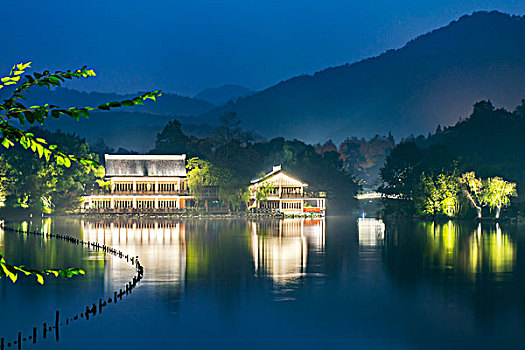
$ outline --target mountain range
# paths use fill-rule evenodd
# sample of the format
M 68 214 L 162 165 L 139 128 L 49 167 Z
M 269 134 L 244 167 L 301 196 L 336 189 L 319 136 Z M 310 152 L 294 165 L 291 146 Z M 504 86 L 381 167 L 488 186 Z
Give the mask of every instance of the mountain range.
M 151 141 L 135 148 L 143 150 L 154 142 L 155 130 L 159 131 L 168 121 L 177 118 L 185 125 L 219 124 L 221 115 L 234 111 L 242 122 L 242 127 L 256 132 L 267 138 L 282 136 L 315 143 L 331 139 L 338 143 L 351 136 L 368 137 L 391 132 L 396 138 L 435 131 L 438 125 L 452 125 L 469 114 L 474 103 L 481 100 L 491 100 L 496 107 L 514 108 L 525 96 L 525 18 L 497 12 L 477 12 L 464 16 L 446 26 L 415 38 L 402 47 L 359 62 L 325 69 L 314 74 L 297 76 L 258 92 L 234 85 L 226 85 L 219 88 L 204 90 L 193 98 L 172 94 L 164 94 L 157 102 L 147 101 L 144 106 L 113 112 L 98 113 L 88 121 L 81 121 L 81 126 L 75 121 L 51 121 L 50 127 L 96 137 L 105 137 L 111 134 L 116 148 L 120 135 L 138 133 L 146 129 Z M 73 105 L 97 105 L 103 102 L 126 99 L 131 96 L 100 93 L 86 93 L 68 89 L 47 90 L 38 88 L 30 97 L 31 104 L 47 102 L 67 107 Z
M 219 87 L 206 89 L 202 91 L 194 96 L 195 99 L 203 100 L 218 106 L 224 105 L 230 101 L 234 101 L 242 97 L 246 97 L 253 94 L 255 91 L 240 85 L 232 84 L 226 84 Z
M 361 136 L 370 137 L 376 134 L 386 134 L 390 131 L 397 137 L 434 131 L 438 124 L 451 125 L 469 114 L 474 103 L 481 100 L 490 99 L 496 106 L 515 107 L 525 95 L 525 19 L 520 16 L 513 16 L 497 12 L 478 12 L 462 17 L 446 26 L 420 36 L 409 42 L 405 46 L 359 62 L 326 69 L 311 75 L 297 76 L 262 91 L 206 112 L 198 117 L 209 122 L 216 121 L 224 112 L 236 112 L 244 127 L 255 130 L 266 137 L 281 136 L 312 142 L 321 142 L 328 139 L 338 142 L 350 136 Z

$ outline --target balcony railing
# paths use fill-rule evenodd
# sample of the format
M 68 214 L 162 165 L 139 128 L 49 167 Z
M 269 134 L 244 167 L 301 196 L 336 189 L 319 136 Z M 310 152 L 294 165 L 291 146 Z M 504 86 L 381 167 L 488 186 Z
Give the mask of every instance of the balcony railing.
M 110 190 L 96 189 L 97 190 L 90 191 L 88 195 L 189 195 L 191 194 L 189 190 L 162 191 L 156 191 L 158 192 L 152 191 L 116 191 L 111 192 Z

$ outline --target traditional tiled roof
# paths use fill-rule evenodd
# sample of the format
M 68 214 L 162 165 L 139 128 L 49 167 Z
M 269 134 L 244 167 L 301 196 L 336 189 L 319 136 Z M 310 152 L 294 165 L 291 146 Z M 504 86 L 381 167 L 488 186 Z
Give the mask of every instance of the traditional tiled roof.
M 106 176 L 110 177 L 119 176 L 144 176 L 167 177 L 186 177 L 186 155 L 115 155 L 105 154 Z

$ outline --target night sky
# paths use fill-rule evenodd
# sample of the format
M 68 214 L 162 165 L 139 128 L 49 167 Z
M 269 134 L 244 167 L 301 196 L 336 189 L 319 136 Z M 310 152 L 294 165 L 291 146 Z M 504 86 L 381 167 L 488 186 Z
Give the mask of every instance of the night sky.
M 82 90 L 130 92 L 160 88 L 165 91 L 191 95 L 203 89 L 229 83 L 240 84 L 253 89 L 262 89 L 298 74 L 314 72 L 330 66 L 338 65 L 376 55 L 390 48 L 397 48 L 418 35 L 447 24 L 462 15 L 478 10 L 496 10 L 514 14 L 525 14 L 525 0 L 490 1 L 453 0 L 382 0 L 378 1 L 360 0 L 289 1 L 283 0 L 223 0 L 219 1 L 179 0 L 138 1 L 134 0 L 91 0 L 87 1 L 55 0 L 2 0 L 2 11 L 0 68 L 6 72 L 14 62 L 33 61 L 35 70 L 76 68 L 86 63 L 99 74 L 95 79 L 70 86 Z

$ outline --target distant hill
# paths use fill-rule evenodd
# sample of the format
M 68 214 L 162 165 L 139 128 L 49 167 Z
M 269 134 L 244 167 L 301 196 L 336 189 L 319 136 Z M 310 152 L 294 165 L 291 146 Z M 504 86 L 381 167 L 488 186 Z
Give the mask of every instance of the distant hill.
M 518 104 L 525 94 L 525 18 L 494 12 L 478 12 L 471 15 L 464 16 L 446 26 L 421 36 L 409 42 L 403 47 L 356 63 L 330 68 L 311 75 L 304 75 L 295 77 L 262 91 L 202 114 L 202 120 L 212 124 L 225 112 L 235 112 L 243 122 L 243 127 L 253 129 L 266 137 L 283 136 L 315 143 L 331 139 L 339 143 L 348 136 L 370 137 L 376 134 L 386 134 L 390 131 L 397 137 L 434 131 L 438 124 L 453 125 L 461 116 L 466 117 L 475 101 L 489 99 L 497 106 L 512 107 Z
M 106 102 L 123 100 L 138 96 L 141 92 L 131 95 L 122 95 L 111 93 L 90 92 L 90 93 L 64 88 L 59 88 L 55 90 L 41 89 L 32 89 L 28 95 L 30 103 L 34 104 L 49 103 L 55 104 L 62 107 L 77 106 L 95 106 Z M 201 114 L 212 109 L 214 106 L 210 103 L 203 100 L 183 96 L 175 94 L 165 93 L 154 102 L 147 100 L 143 106 L 129 107 L 120 109 L 126 111 L 139 111 L 143 113 L 149 113 L 161 115 L 177 115 L 188 116 Z
M 226 84 L 216 88 L 205 89 L 193 97 L 197 99 L 206 101 L 215 105 L 220 106 L 225 104 L 230 101 L 234 101 L 241 97 L 245 97 L 253 94 L 255 92 L 248 88 L 239 85 L 233 84 Z
M 117 111 L 118 112 L 92 112 L 89 119 L 85 119 L 81 118 L 79 121 L 65 117 L 59 119 L 49 118 L 46 120 L 45 127 L 51 130 L 61 130 L 67 132 L 75 133 L 86 138 L 91 143 L 102 138 L 108 146 L 117 149 L 120 147 L 139 152 L 146 152 L 154 147 L 157 133 L 161 131 L 168 122 L 176 118 L 184 124 L 184 130 L 190 135 L 201 136 L 210 136 L 212 132 L 210 126 L 202 124 L 198 118 L 194 117 L 184 116 L 162 115 L 149 113 Z
M 113 109 L 108 112 L 93 112 L 88 120 L 82 118 L 78 121 L 68 118 L 60 118 L 59 120 L 52 118 L 46 119 L 45 127 L 51 130 L 59 129 L 66 132 L 74 132 L 84 137 L 90 142 L 103 139 L 108 146 L 117 149 L 121 147 L 140 152 L 146 152 L 153 148 L 156 135 L 167 123 L 175 118 L 196 131 L 204 133 L 195 126 L 203 123 L 195 116 L 213 108 L 211 103 L 201 100 L 173 94 L 164 94 L 155 101 L 145 101 L 143 106 Z M 40 89 L 33 89 L 29 95 L 27 105 L 49 103 L 63 107 L 76 106 L 96 106 L 102 103 L 113 101 L 119 101 L 131 98 L 141 94 L 125 95 L 93 92 L 89 93 L 63 88 L 54 90 Z

